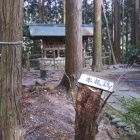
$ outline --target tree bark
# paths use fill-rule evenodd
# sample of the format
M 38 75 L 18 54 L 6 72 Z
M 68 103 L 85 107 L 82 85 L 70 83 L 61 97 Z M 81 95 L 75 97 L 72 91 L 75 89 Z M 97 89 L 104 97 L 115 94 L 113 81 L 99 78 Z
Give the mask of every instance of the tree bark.
M 84 0 L 84 5 L 83 18 L 83 23 L 86 24 L 87 24 L 87 0 Z
M 41 14 L 42 12 L 41 17 L 41 23 L 44 23 L 44 0 L 42 0 L 42 9 Z
M 112 13 L 111 11 L 112 15 L 112 35 L 111 40 L 113 45 L 114 39 L 114 0 L 112 0 Z
M 124 56 L 124 0 L 122 2 L 122 56 Z
M 76 111 L 75 128 L 75 140 L 95 140 L 96 132 L 97 134 L 97 129 L 98 129 L 96 120 L 97 120 L 99 114 L 100 102 L 101 95 L 101 91 L 93 88 L 89 88 L 89 87 L 84 85 L 80 85 L 80 88 L 79 86 L 76 102 Z
M 128 40 L 129 28 L 128 29 L 129 25 L 129 14 L 127 14 L 126 19 L 126 55 L 128 51 Z
M 66 0 L 63 0 L 63 22 L 65 25 L 66 21 Z
M 39 13 L 38 12 L 39 18 L 39 23 L 44 23 L 44 0 L 39 0 L 38 3 L 38 11 Z
M 38 16 L 39 22 L 40 24 L 41 22 L 41 1 L 43 0 L 38 0 L 38 14 L 39 18 Z
M 1 66 L 0 75 L 0 139 L 3 140 L 23 140 L 22 128 L 21 113 L 21 100 L 22 96 L 21 85 L 21 70 L 22 66 L 21 62 L 22 54 L 22 47 L 21 42 L 20 44 L 14 45 L 9 44 L 5 45 L 2 44 L 0 45 L 2 53 L 1 52 L 0 68 Z M 22 34 L 23 14 L 23 0 L 3 0 L 1 1 L 0 2 L 0 42 L 14 42 L 21 41 L 22 39 Z
M 49 5 L 49 21 L 50 25 L 52 22 L 52 18 L 51 13 L 52 15 L 51 11 L 52 13 L 51 4 L 51 0 L 48 1 Z
M 134 3 L 134 7 L 135 5 L 134 10 L 134 44 L 137 48 L 139 44 L 139 8 L 140 4 L 139 6 L 139 0 L 135 0 Z
M 93 55 L 92 70 L 95 71 L 102 71 L 102 43 L 101 39 L 102 41 L 101 32 L 101 5 L 102 1 L 100 0 L 94 0 L 94 40 L 93 38 L 94 42 L 93 51 Z
M 134 45 L 135 45 L 135 37 L 134 33 L 135 35 L 134 26 L 134 2 L 132 0 L 131 4 L 133 8 L 132 7 L 131 14 L 131 44 Z
M 79 78 L 82 72 L 83 65 L 82 64 L 82 28 L 81 30 L 82 22 L 82 1 L 80 0 L 67 0 L 66 3 L 66 39 L 66 58 L 65 71 L 67 75 L 70 78 L 72 86 L 75 92 L 76 88 L 76 85 L 77 81 Z M 70 87 L 69 82 L 66 76 L 64 76 L 61 83 L 62 84 L 66 87 L 69 92 Z
M 120 28 L 119 29 L 120 26 L 119 21 L 120 23 L 119 18 L 119 2 L 116 0 L 114 0 L 114 50 L 116 61 L 118 64 L 120 61 L 120 30 L 119 32 Z

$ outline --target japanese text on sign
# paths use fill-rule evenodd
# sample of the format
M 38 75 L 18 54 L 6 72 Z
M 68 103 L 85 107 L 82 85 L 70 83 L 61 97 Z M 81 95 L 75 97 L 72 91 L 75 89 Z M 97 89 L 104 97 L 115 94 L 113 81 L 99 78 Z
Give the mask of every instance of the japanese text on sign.
M 112 92 L 113 90 L 113 84 L 114 86 L 113 82 L 110 82 L 99 78 L 90 76 L 85 74 L 82 74 L 79 80 L 77 81 L 80 83 L 81 83 L 94 87 L 107 91 Z

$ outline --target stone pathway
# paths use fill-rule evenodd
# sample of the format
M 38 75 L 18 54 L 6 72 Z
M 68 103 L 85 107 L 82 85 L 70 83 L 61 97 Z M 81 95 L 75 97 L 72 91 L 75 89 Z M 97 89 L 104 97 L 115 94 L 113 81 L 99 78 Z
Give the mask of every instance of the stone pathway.
M 112 95 L 110 97 L 107 102 L 107 104 L 111 105 L 112 107 L 118 110 L 121 110 L 122 109 L 120 99 L 122 97 L 127 98 L 125 99 L 134 98 L 140 100 L 140 92 L 138 92 L 138 93 L 131 90 L 130 87 L 129 87 L 125 85 L 119 84 L 119 81 L 116 85 L 114 81 L 114 91 Z M 123 73 L 125 73 L 124 71 L 126 71 L 126 73 L 134 72 L 140 72 L 140 69 L 136 68 L 132 68 L 128 69 L 120 68 L 119 67 L 116 69 L 112 69 L 101 72 L 96 72 L 96 73 L 90 70 L 88 70 L 84 71 L 84 73 L 95 77 L 104 78 L 104 76 L 113 75 L 118 75 L 119 73 L 120 77 Z M 102 95 L 102 99 L 105 100 L 106 98 L 110 93 L 109 93 L 105 91 L 104 91 Z M 119 80 L 119 77 L 118 78 Z

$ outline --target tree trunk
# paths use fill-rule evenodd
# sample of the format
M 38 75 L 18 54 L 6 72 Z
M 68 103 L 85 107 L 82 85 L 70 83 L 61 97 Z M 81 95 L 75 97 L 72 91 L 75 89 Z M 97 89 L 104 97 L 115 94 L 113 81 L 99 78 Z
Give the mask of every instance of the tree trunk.
M 96 120 L 97 120 L 99 114 L 100 102 L 101 95 L 101 91 L 93 88 L 89 88 L 89 87 L 84 85 L 80 85 L 79 89 L 78 90 L 77 98 L 76 103 L 76 112 L 75 129 L 75 140 L 95 140 L 96 132 L 97 134 L 97 129 L 98 129 Z
M 66 21 L 66 0 L 63 0 L 63 22 L 65 25 Z
M 82 64 L 82 33 L 81 29 L 82 19 L 82 1 L 80 0 L 67 0 L 66 3 L 66 39 L 66 58 L 65 71 L 68 77 L 70 78 L 73 89 L 76 89 L 76 85 L 77 81 L 79 78 L 82 72 L 83 65 Z M 69 82 L 66 76 L 64 76 L 61 83 L 62 84 L 66 87 L 69 92 L 69 86 L 70 88 Z
M 0 63 L 0 68 L 1 66 L 0 73 L 0 139 L 3 140 L 23 140 L 22 128 L 21 113 L 21 100 L 22 96 L 21 85 L 21 70 L 22 66 L 21 62 L 22 54 L 22 47 L 21 42 L 18 42 L 22 40 L 22 32 L 23 12 L 23 0 L 4 0 L 0 1 L 0 10 L 1 8 L 0 15 L 0 42 L 9 42 L 9 44 L 1 44 L 0 46 L 2 51 Z M 10 42 L 17 42 L 13 46 Z
M 44 0 L 40 0 L 38 1 L 38 5 L 39 17 L 39 23 L 44 23 Z
M 122 2 L 122 57 L 124 54 L 124 0 Z
M 139 44 L 139 8 L 140 4 L 139 6 L 139 0 L 135 0 L 134 3 L 134 7 L 135 5 L 134 10 L 134 44 L 137 48 Z
M 102 44 L 101 39 L 102 41 L 101 32 L 101 6 L 102 0 L 94 0 L 94 40 L 93 38 L 94 42 L 93 51 L 93 55 L 92 70 L 95 71 L 102 71 Z
M 112 0 L 112 34 L 111 41 L 113 45 L 114 39 L 114 0 Z
M 51 0 L 48 1 L 49 5 L 49 21 L 50 25 L 52 22 L 52 18 L 51 13 L 52 15 L 51 11 L 52 13 L 51 6 Z
M 115 57 L 118 64 L 120 61 L 120 30 L 119 32 L 120 28 L 119 29 L 120 26 L 119 21 L 120 23 L 119 18 L 119 2 L 116 0 L 114 0 L 114 49 Z
M 128 51 L 128 40 L 129 28 L 128 29 L 129 25 L 129 14 L 127 14 L 126 19 L 126 55 Z
M 40 24 L 41 22 L 41 1 L 43 0 L 38 0 L 38 14 L 39 18 L 38 16 L 39 22 Z
M 87 24 L 87 0 L 84 0 L 84 9 L 83 13 L 84 11 L 83 16 L 83 23 L 86 24 Z
M 44 23 L 44 0 L 42 0 L 42 10 L 41 19 L 41 23 Z
M 134 26 L 134 14 L 135 16 L 134 11 L 134 0 L 131 1 L 131 7 L 132 5 L 131 9 L 132 7 L 131 14 L 131 44 L 134 45 L 135 45 L 135 37 L 134 33 L 135 35 Z

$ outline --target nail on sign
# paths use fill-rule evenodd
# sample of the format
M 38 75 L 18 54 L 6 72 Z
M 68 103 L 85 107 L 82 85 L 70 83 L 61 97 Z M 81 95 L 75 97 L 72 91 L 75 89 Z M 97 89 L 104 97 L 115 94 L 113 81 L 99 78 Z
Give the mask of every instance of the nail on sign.
M 113 92 L 113 87 L 114 83 L 112 82 L 107 81 L 99 78 L 90 76 L 85 74 L 82 74 L 78 81 L 80 83 L 91 86 L 91 87 L 95 87 L 106 91 Z

